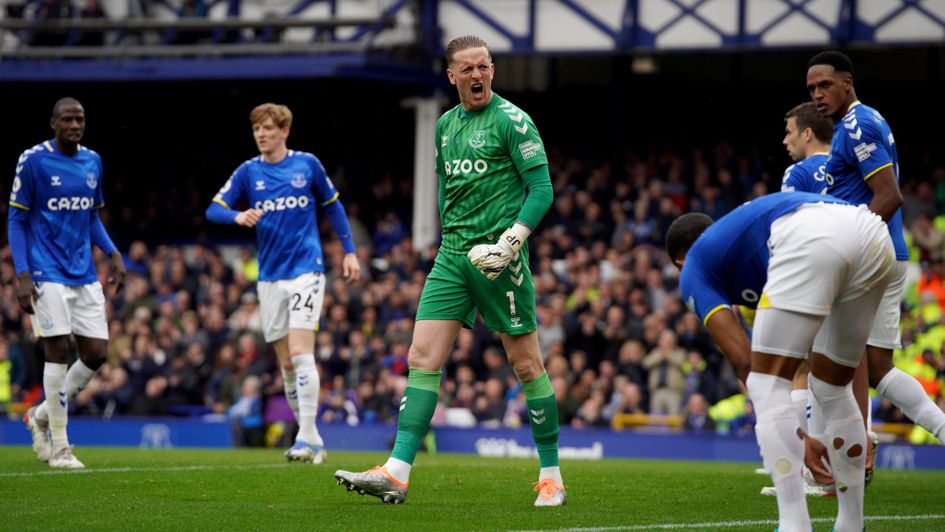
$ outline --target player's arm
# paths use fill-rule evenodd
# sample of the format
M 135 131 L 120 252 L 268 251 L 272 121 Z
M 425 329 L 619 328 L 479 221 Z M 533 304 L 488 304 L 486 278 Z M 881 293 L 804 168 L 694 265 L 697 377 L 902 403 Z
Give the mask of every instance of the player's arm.
M 29 212 L 11 204 L 8 213 L 8 239 L 17 275 L 17 281 L 16 295 L 18 303 L 22 310 L 30 314 L 34 314 L 33 301 L 39 297 L 29 271 L 27 237 L 29 225 Z
M 516 258 L 525 241 L 544 216 L 554 200 L 547 160 L 540 136 L 530 118 L 526 116 L 520 127 L 510 120 L 503 122 L 505 128 L 506 148 L 525 185 L 527 195 L 514 224 L 502 234 L 495 245 L 475 245 L 467 255 L 471 262 L 490 280 L 497 278 L 509 263 Z M 520 112 L 519 117 L 525 114 Z
M 893 137 L 886 138 L 877 124 L 867 120 L 861 120 L 859 126 L 854 130 L 850 132 L 850 123 L 844 122 L 849 138 L 845 139 L 849 144 L 857 143 L 851 150 L 851 156 L 855 157 L 864 180 L 873 192 L 874 196 L 869 206 L 870 210 L 879 215 L 887 222 L 903 204 L 903 200 L 898 184 L 898 180 L 889 149 Z
M 113 288 L 112 293 L 116 294 L 123 288 L 126 275 L 126 271 L 122 256 L 108 234 L 101 219 L 99 209 L 94 209 L 90 211 L 90 236 L 92 243 L 103 251 L 109 258 L 109 275 L 105 283 Z
M 29 210 L 32 203 L 32 186 L 30 165 L 25 153 L 19 160 L 11 192 L 8 213 L 8 238 L 17 278 L 16 296 L 20 308 L 29 314 L 34 314 L 33 301 L 39 297 L 31 276 L 29 268 L 27 237 L 30 225 Z
M 731 364 L 737 376 L 744 384 L 750 370 L 751 348 L 749 337 L 733 311 L 732 306 L 715 273 L 706 270 L 691 249 L 687 254 L 686 261 L 681 273 L 679 283 L 681 293 L 688 306 L 699 316 L 711 336 Z
M 446 188 L 446 179 L 444 175 L 437 173 L 438 183 L 438 210 L 441 223 L 442 224 L 445 222 L 443 217 L 444 213 Z
M 343 276 L 349 284 L 359 280 L 361 268 L 355 252 L 356 248 L 353 241 L 352 233 L 345 209 L 339 198 L 340 194 L 332 183 L 319 160 L 312 155 L 310 163 L 313 174 L 312 188 L 315 195 L 320 198 L 321 202 L 320 206 L 328 218 L 344 250 L 344 255 L 342 264 Z
M 243 182 L 244 164 L 237 169 L 215 196 L 205 213 L 205 217 L 211 222 L 221 224 L 236 224 L 246 227 L 254 227 L 264 213 L 261 209 L 250 208 L 240 212 L 231 207 L 241 200 L 244 194 Z
M 898 179 L 891 164 L 877 170 L 872 175 L 868 176 L 866 181 L 874 195 L 872 200 L 869 205 L 870 210 L 879 215 L 887 222 L 903 204 L 903 199 L 898 184 Z
M 721 307 L 712 312 L 705 321 L 705 325 L 710 335 L 720 348 L 732 366 L 740 380 L 744 383 L 748 376 L 750 370 L 751 350 L 750 340 L 730 307 Z
M 337 196 L 324 207 L 324 211 L 341 243 L 344 251 L 344 256 L 342 265 L 343 271 L 343 275 L 349 284 L 355 282 L 360 278 L 361 267 L 356 255 L 356 248 L 353 241 L 352 233 L 345 209 Z
M 526 240 L 548 210 L 553 199 L 552 189 L 547 164 L 528 169 L 522 176 L 526 186 L 527 195 L 515 223 L 502 234 L 495 245 L 481 244 L 473 247 L 467 255 L 472 264 L 490 280 L 497 278 L 510 262 L 517 257 Z

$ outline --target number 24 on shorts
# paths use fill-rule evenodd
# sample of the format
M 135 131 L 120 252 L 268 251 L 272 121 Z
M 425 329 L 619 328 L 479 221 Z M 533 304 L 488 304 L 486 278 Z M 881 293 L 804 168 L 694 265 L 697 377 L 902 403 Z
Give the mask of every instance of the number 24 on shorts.
M 291 296 L 291 311 L 301 311 L 300 305 L 302 301 L 303 295 L 299 293 L 293 293 Z M 314 313 L 314 307 L 313 294 L 309 293 L 305 299 L 305 303 L 301 306 L 305 308 Z

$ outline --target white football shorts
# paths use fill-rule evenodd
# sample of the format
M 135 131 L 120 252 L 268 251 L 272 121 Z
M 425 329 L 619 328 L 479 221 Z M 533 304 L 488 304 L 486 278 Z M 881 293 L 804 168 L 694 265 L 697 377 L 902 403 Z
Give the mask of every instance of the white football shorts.
M 886 224 L 865 205 L 853 207 L 848 205 L 815 203 L 802 206 L 796 211 L 780 218 L 773 223 L 768 244 L 770 255 L 767 280 L 759 306 L 822 316 L 828 315 L 835 302 L 849 301 L 858 298 L 880 283 L 886 286 L 895 267 L 895 257 Z
M 108 340 L 108 331 L 105 306 L 105 298 L 102 287 L 98 281 L 84 285 L 72 286 L 51 282 L 38 281 L 35 284 L 39 297 L 34 303 L 35 314 L 31 318 L 34 334 L 38 337 L 52 337 L 73 334 L 77 336 Z
M 258 282 L 258 291 L 264 338 L 268 344 L 287 336 L 290 329 L 302 329 L 316 331 L 320 317 L 325 291 L 325 275 L 320 272 L 309 272 L 290 279 Z
M 812 348 L 839 364 L 857 367 L 879 307 L 896 270 L 895 256 L 885 223 L 865 206 L 854 207 L 832 204 L 809 204 L 773 223 L 769 245 L 770 257 L 767 281 L 753 332 L 752 351 L 804 359 Z
M 897 261 L 894 270 L 893 276 L 885 292 L 874 320 L 867 345 L 889 349 L 901 349 L 900 324 L 902 295 L 904 290 L 908 265 L 908 261 Z

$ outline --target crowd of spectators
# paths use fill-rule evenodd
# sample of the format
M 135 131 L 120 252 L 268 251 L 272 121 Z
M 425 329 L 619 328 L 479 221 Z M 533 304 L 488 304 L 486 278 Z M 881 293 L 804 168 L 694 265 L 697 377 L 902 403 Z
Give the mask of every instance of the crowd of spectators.
M 628 153 L 622 162 L 593 162 L 552 151 L 550 157 L 556 200 L 529 242 L 531 265 L 536 287 L 540 346 L 559 406 L 560 422 L 573 427 L 607 427 L 621 414 L 678 415 L 684 429 L 750 435 L 753 417 L 732 371 L 699 322 L 678 296 L 676 271 L 660 245 L 669 223 L 683 211 L 701 211 L 717 218 L 733 207 L 776 186 L 751 158 L 722 143 L 712 151 Z M 129 273 L 125 290 L 108 300 L 110 338 L 107 364 L 69 406 L 77 416 L 227 415 L 245 422 L 247 443 L 260 443 L 265 425 L 291 420 L 274 354 L 262 340 L 255 282 L 258 268 L 252 245 L 220 247 L 204 243 L 165 245 L 135 241 L 123 248 Z M 349 286 L 339 277 L 342 249 L 335 240 L 324 241 L 328 283 L 315 349 L 322 385 L 318 423 L 396 423 L 399 400 L 406 384 L 407 354 L 421 290 L 437 249 L 414 251 L 410 236 L 409 179 L 397 181 L 389 175 L 372 184 L 364 197 L 352 194 L 347 204 L 364 273 L 363 280 Z M 938 169 L 925 181 L 904 185 L 906 224 L 912 243 L 915 280 L 904 299 L 903 348 L 895 354 L 898 365 L 921 380 L 945 409 L 945 336 L 943 248 L 945 237 L 945 169 Z M 524 395 L 503 353 L 500 341 L 480 324 L 462 331 L 448 358 L 435 425 L 527 426 Z M 9 402 L 35 402 L 41 393 L 42 354 L 15 299 L 15 276 L 7 247 L 0 250 L 0 370 L 10 369 Z M 875 416 L 880 421 L 906 421 L 898 410 L 878 401 Z M 107 269 L 98 255 L 100 277 Z M 732 397 L 743 397 L 731 409 Z

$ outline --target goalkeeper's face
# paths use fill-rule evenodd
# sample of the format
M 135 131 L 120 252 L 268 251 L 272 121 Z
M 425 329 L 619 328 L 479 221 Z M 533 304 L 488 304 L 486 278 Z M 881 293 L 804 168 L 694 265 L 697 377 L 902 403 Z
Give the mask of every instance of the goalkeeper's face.
M 456 85 L 464 110 L 469 111 L 481 109 L 488 105 L 492 95 L 491 84 L 494 73 L 494 65 L 487 49 L 483 47 L 476 47 L 458 51 L 453 55 L 453 59 L 447 70 L 447 74 L 451 84 Z

